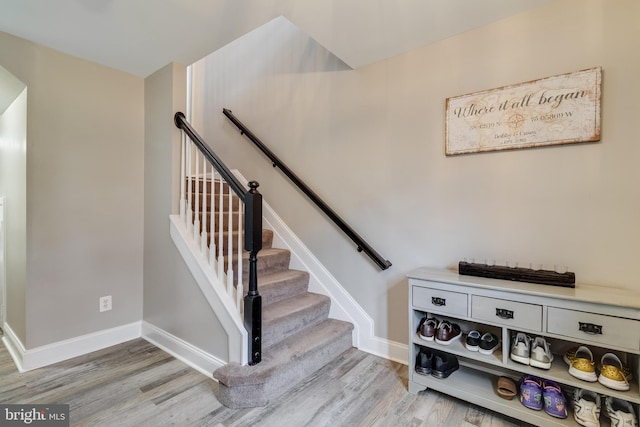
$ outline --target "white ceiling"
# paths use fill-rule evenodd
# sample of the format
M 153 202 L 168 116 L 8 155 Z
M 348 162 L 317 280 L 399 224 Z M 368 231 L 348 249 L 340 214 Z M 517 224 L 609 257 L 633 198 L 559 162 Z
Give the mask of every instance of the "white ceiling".
M 173 61 L 188 65 L 278 16 L 284 16 L 354 69 L 545 4 L 553 0 L 267 0 L 0 0 L 0 30 L 66 53 L 144 77 Z

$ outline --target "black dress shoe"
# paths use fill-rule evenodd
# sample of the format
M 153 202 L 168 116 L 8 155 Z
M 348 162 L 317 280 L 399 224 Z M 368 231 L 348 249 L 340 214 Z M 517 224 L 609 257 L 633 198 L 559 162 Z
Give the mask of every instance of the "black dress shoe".
M 459 369 L 459 364 L 457 359 L 454 355 L 446 353 L 440 352 L 436 352 L 433 357 L 433 367 L 431 373 L 432 376 L 443 379 L 448 377 L 455 371 Z
M 421 347 L 420 346 L 420 350 L 416 357 L 416 361 L 415 368 L 416 372 L 423 375 L 428 375 L 432 372 L 433 356 L 433 352 L 429 349 Z

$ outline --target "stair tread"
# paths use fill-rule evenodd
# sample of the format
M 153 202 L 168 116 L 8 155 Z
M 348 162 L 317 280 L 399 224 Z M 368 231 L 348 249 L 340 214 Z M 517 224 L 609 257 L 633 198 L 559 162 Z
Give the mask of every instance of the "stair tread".
M 275 376 L 278 372 L 291 369 L 291 365 L 303 359 L 305 355 L 319 350 L 335 340 L 339 336 L 352 333 L 353 325 L 347 322 L 334 319 L 327 319 L 313 327 L 303 330 L 272 346 L 269 351 L 264 354 L 261 362 L 252 366 L 247 365 L 243 366 L 236 363 L 230 363 L 216 370 L 213 375 L 219 382 L 229 387 L 263 384 Z
M 257 256 L 258 258 L 271 256 L 279 254 L 290 253 L 290 251 L 286 249 L 276 248 L 270 247 L 268 248 L 264 248 L 259 251 Z M 242 252 L 243 262 L 249 259 L 250 252 L 243 250 Z M 237 258 L 237 249 L 233 253 L 233 259 Z
M 309 317 L 311 312 L 315 312 L 326 308 L 327 315 L 331 303 L 330 298 L 324 295 L 307 292 L 302 294 L 298 295 L 275 302 L 267 306 L 263 307 L 263 331 L 288 319 L 292 318 L 305 316 Z
M 291 269 L 287 269 L 263 274 L 258 277 L 258 286 L 259 290 L 266 287 L 272 286 L 286 280 L 288 280 L 304 276 L 308 277 L 310 275 L 306 272 L 301 270 Z
M 260 259 L 260 257 L 265 257 L 279 254 L 288 253 L 290 252 L 286 249 L 274 248 L 262 248 L 258 253 L 257 257 Z M 249 252 L 245 251 L 243 251 L 243 260 L 248 260 L 249 256 Z
M 304 293 L 308 291 L 309 277 L 309 273 L 300 270 L 290 269 L 285 269 L 272 272 L 267 272 L 258 275 L 258 289 L 262 297 L 263 307 L 267 306 L 281 300 Z M 244 285 L 248 287 L 248 277 L 243 276 Z
M 290 262 L 290 251 L 278 248 L 264 248 L 258 252 L 257 256 L 258 260 L 257 267 L 259 276 L 268 272 L 282 271 L 288 269 Z M 249 269 L 250 265 L 249 260 L 249 253 L 245 251 L 242 254 L 242 259 L 243 281 L 245 276 L 249 278 Z M 234 270 L 237 270 L 237 251 L 234 251 L 232 262 L 234 266 Z
M 316 306 L 321 305 L 330 305 L 330 298 L 324 295 L 307 292 L 307 293 L 289 298 L 270 304 L 269 306 L 263 307 L 263 328 L 267 328 L 271 324 L 278 321 L 280 319 L 293 316 L 311 309 Z
M 271 347 L 279 342 L 296 333 L 307 328 L 311 328 L 328 318 L 331 301 L 327 296 L 307 292 L 276 302 L 264 307 L 262 313 L 262 343 L 263 351 L 270 351 Z

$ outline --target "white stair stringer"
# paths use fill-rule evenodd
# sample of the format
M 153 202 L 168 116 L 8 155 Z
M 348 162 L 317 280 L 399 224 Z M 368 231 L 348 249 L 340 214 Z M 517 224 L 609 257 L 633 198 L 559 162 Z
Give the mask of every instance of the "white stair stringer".
M 219 320 L 228 337 L 228 361 L 244 365 L 248 359 L 248 335 L 243 323 L 241 315 L 236 307 L 232 297 L 226 292 L 226 284 L 220 282 L 215 272 L 211 267 L 192 238 L 192 234 L 188 233 L 179 215 L 170 215 L 170 233 L 171 237 L 206 299 Z

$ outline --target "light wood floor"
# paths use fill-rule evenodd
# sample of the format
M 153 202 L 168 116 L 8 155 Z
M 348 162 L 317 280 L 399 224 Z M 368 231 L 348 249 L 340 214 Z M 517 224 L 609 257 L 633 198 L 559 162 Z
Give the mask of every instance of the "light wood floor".
M 70 404 L 71 426 L 258 426 L 262 427 L 337 426 L 516 426 L 519 422 L 433 391 L 424 391 L 415 396 L 407 393 L 407 367 L 354 349 L 350 350 L 278 400 L 263 408 L 232 410 L 222 406 L 215 398 L 216 383 L 141 338 L 129 342 L 41 369 L 19 374 L 4 346 L 0 344 L 0 403 Z

